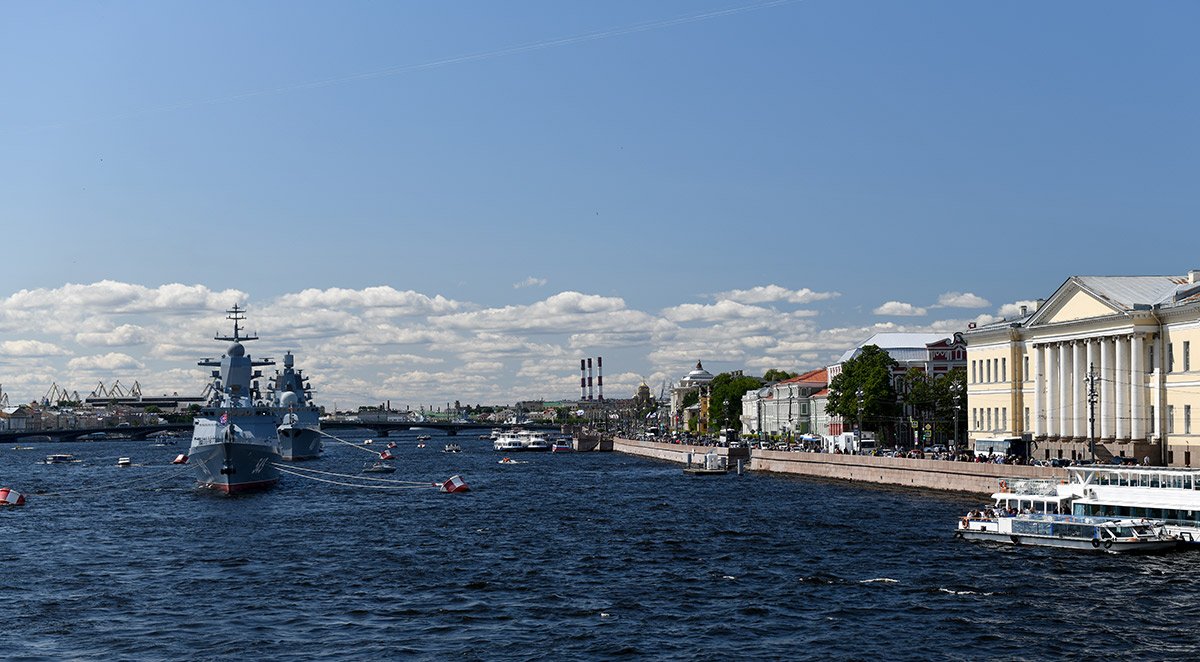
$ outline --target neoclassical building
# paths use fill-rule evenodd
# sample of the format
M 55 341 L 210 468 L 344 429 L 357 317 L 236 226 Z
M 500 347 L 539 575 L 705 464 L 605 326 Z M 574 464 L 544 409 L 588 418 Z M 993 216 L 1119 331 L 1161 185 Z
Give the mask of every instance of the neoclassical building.
M 1200 341 L 1200 271 L 1191 271 L 1185 276 L 1072 276 L 1033 310 L 1023 310 L 1021 316 L 967 331 L 969 438 L 976 439 L 1030 435 L 1034 458 L 1090 458 L 1092 437 L 1096 438 L 1096 458 L 1102 462 L 1118 456 L 1177 466 L 1193 466 L 1194 451 L 1200 449 L 1200 439 L 1193 429 L 1192 416 L 1200 405 L 1200 362 L 1192 362 L 1191 347 Z
M 779 434 L 791 436 L 810 434 L 816 430 L 813 420 L 815 412 L 812 405 L 812 396 L 825 389 L 828 383 L 827 368 L 821 368 L 747 392 L 742 398 L 741 433 L 754 433 Z
M 714 376 L 702 367 L 702 362 L 698 361 L 695 368 L 679 381 L 671 390 L 670 415 L 671 429 L 685 429 L 689 420 L 699 417 L 702 421 L 707 416 L 707 392 L 709 384 L 713 381 Z M 684 409 L 683 402 L 688 393 L 699 390 L 700 399 L 698 403 L 689 410 Z

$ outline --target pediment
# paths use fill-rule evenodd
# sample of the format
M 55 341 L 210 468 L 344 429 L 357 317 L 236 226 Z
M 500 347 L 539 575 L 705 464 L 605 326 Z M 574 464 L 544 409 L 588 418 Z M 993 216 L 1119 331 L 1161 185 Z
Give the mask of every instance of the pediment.
M 1118 307 L 1082 287 L 1072 279 L 1068 281 L 1054 293 L 1030 319 L 1027 326 L 1061 323 L 1108 316 L 1125 312 Z

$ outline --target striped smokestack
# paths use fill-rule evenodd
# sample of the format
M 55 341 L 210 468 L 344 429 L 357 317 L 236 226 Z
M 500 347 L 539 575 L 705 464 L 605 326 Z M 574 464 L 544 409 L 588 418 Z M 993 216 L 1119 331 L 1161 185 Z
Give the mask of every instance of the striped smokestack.
M 585 359 L 580 359 L 581 376 L 581 380 L 580 384 L 581 388 L 581 400 L 585 400 L 587 395 L 586 386 L 586 364 Z
M 603 402 L 603 378 L 602 357 L 597 357 L 597 381 L 598 397 L 599 401 Z
M 592 365 L 592 359 L 587 357 L 587 400 L 593 400 L 593 388 Z

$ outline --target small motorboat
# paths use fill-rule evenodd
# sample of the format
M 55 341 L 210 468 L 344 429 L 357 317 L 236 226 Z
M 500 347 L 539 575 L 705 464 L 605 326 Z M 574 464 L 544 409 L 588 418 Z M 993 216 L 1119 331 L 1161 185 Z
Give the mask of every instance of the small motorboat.
M 444 452 L 451 453 L 460 453 L 462 450 L 459 445 L 454 443 L 450 443 L 445 445 Z
M 393 466 L 383 461 L 377 461 L 363 469 L 363 473 L 394 473 L 397 469 Z
M 60 464 L 77 463 L 81 461 L 70 454 L 52 454 L 45 457 L 45 464 Z
M 502 464 L 525 464 L 528 462 L 516 460 L 506 457 L 504 457 L 497 463 Z
M 392 449 L 396 448 L 397 446 L 396 442 L 392 441 L 387 444 L 387 448 Z
M 552 452 L 561 452 L 572 451 L 573 449 L 571 444 L 567 442 L 563 441 L 557 441 L 552 444 L 551 449 Z
M 427 441 L 432 439 L 431 435 L 423 434 L 424 435 L 419 435 L 417 438 L 418 441 Z
M 128 457 L 119 457 L 117 463 L 117 467 L 131 467 L 131 459 Z
M 362 443 L 365 445 L 369 445 L 373 444 L 373 440 L 371 439 L 367 439 Z

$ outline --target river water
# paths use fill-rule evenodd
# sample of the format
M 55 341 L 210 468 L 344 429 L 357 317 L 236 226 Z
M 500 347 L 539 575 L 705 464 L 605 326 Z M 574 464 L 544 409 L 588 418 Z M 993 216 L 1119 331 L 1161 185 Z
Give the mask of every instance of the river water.
M 0 486 L 43 491 L 22 508 L 0 509 L 0 657 L 11 660 L 88 658 L 173 660 L 454 658 L 468 659 L 823 659 L 948 660 L 1100 658 L 1193 659 L 1199 647 L 1196 551 L 1145 558 L 973 543 L 951 538 L 955 518 L 978 501 L 963 495 L 765 475 L 686 477 L 678 465 L 609 453 L 524 454 L 527 464 L 501 465 L 485 439 L 434 436 L 425 449 L 416 448 L 415 433 L 401 433 L 395 480 L 440 481 L 458 472 L 472 485 L 469 494 L 444 494 L 432 489 L 369 491 L 286 476 L 271 492 L 229 499 L 195 489 L 193 476 L 167 463 L 187 445 L 161 448 L 133 441 L 39 444 L 31 452 L 0 448 Z M 371 459 L 359 449 L 329 441 L 323 458 L 301 466 L 354 474 Z M 36 464 L 49 452 L 72 453 L 84 461 L 73 466 Z M 460 443 L 463 454 L 442 453 L 446 441 Z M 115 467 L 119 455 L 146 466 Z M 356 442 L 367 435 L 338 433 Z

